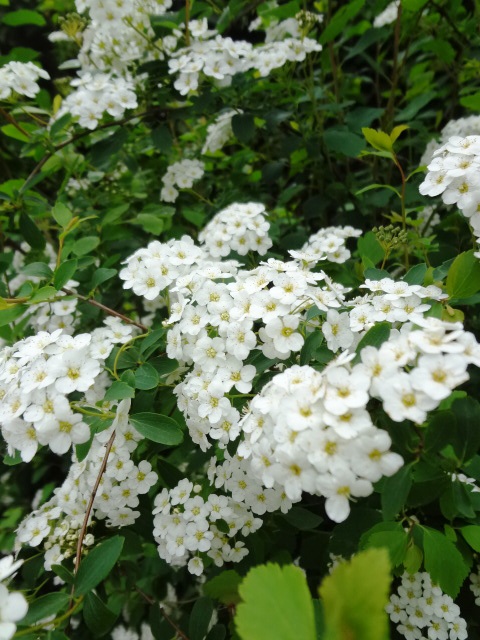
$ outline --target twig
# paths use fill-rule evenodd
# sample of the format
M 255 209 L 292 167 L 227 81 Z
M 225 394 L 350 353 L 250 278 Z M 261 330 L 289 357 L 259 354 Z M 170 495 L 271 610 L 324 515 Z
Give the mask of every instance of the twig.
M 129 318 L 123 314 L 114 310 L 91 298 L 89 298 L 66 288 L 62 288 L 61 290 L 68 295 L 72 295 L 78 298 L 83 301 L 88 303 L 102 310 L 106 313 L 113 316 L 121 319 L 125 322 L 129 324 L 133 325 L 146 332 L 148 332 L 149 328 L 141 323 L 135 321 Z
M 164 617 L 166 621 L 170 624 L 175 631 L 178 636 L 184 640 L 189 640 L 188 636 L 185 634 L 164 610 L 161 603 L 158 603 L 160 611 Z M 135 590 L 151 605 L 155 604 L 156 600 L 144 592 L 137 586 L 135 586 Z
M 83 543 L 86 532 L 88 526 L 88 522 L 93 505 L 100 482 L 105 471 L 109 455 L 117 432 L 114 430 L 106 446 L 106 451 L 94 485 L 87 507 L 86 512 L 80 532 L 77 545 L 74 569 L 74 573 L 77 573 L 81 560 L 81 556 Z
M 30 134 L 24 129 L 21 126 L 6 110 L 0 107 L 0 114 L 9 122 L 21 133 L 27 137 L 30 138 Z

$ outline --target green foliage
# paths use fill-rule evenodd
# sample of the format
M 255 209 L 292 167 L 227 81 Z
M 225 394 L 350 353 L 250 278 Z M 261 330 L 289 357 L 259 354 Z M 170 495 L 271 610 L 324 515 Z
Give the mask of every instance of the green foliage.
M 125 539 L 120 536 L 114 536 L 97 545 L 82 561 L 75 577 L 74 586 L 76 596 L 85 595 L 93 589 L 108 576 L 116 564 L 121 554 Z

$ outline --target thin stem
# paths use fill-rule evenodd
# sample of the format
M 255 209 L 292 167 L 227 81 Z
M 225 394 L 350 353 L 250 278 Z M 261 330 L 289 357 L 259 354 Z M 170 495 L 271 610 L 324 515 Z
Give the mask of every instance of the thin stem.
M 184 640 L 189 640 L 188 636 L 183 632 L 164 610 L 162 606 L 162 603 L 158 603 L 160 611 L 164 617 L 166 621 L 170 624 L 175 631 L 178 636 Z M 135 586 L 135 590 L 144 598 L 146 602 L 152 605 L 156 603 L 156 600 L 144 592 L 137 586 Z
M 27 137 L 30 138 L 30 134 L 18 123 L 14 117 L 9 114 L 6 110 L 0 107 L 0 114 L 9 122 L 21 133 Z
M 66 288 L 60 289 L 65 293 L 76 297 L 83 301 L 88 303 L 95 307 L 99 308 L 106 313 L 113 316 L 121 319 L 125 322 L 129 324 L 133 325 L 137 327 L 143 331 L 148 332 L 149 328 L 141 323 L 135 321 L 129 318 L 123 314 L 112 309 L 95 300 L 82 295 L 78 293 L 72 291 Z
M 83 597 L 82 597 L 71 605 L 65 613 L 51 621 L 46 621 L 33 626 L 29 626 L 28 628 L 17 631 L 13 637 L 16 638 L 24 636 L 29 635 L 33 632 L 41 630 L 52 625 L 56 626 L 65 620 L 69 619 L 83 601 Z
M 122 345 L 116 355 L 114 360 L 113 367 L 113 376 L 118 379 L 117 367 L 120 356 L 128 347 L 130 347 L 133 342 L 148 335 L 147 333 L 135 336 Z

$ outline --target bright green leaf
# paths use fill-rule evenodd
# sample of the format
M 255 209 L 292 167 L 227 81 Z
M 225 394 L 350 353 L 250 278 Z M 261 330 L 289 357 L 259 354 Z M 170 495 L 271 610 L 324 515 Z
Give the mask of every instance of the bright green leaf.
M 447 539 L 445 535 L 435 529 L 422 526 L 424 559 L 425 569 L 430 575 L 433 581 L 437 583 L 443 591 L 453 598 L 457 596 L 462 585 L 470 570 L 462 555 L 455 545 Z
M 93 548 L 89 553 L 82 561 L 75 578 L 75 596 L 84 595 L 90 591 L 108 576 L 120 557 L 125 539 L 120 536 L 115 536 L 110 538 Z
M 462 535 L 470 546 L 477 552 L 480 552 L 480 526 L 474 525 L 468 525 L 460 528 Z
M 140 434 L 151 441 L 166 445 L 179 445 L 183 440 L 183 433 L 174 419 L 168 416 L 154 413 L 145 412 L 131 415 L 129 419 L 131 423 Z
M 377 150 L 382 151 L 393 152 L 392 140 L 388 134 L 382 131 L 369 128 L 362 128 L 362 132 L 365 138 L 369 144 Z
M 25 9 L 21 9 L 16 11 L 10 12 L 3 16 L 3 23 L 9 26 L 14 26 L 12 27 L 27 25 L 33 25 L 42 26 L 46 25 L 46 21 L 42 14 L 32 10 Z
M 446 284 L 446 288 L 448 295 L 452 298 L 466 298 L 480 291 L 480 262 L 474 255 L 474 249 L 457 255 L 448 272 Z
M 105 401 L 112 401 L 125 399 L 134 397 L 135 393 L 134 389 L 126 383 L 122 381 L 115 381 L 106 392 L 104 398 Z
M 55 272 L 54 279 L 54 285 L 57 290 L 59 290 L 66 285 L 69 280 L 71 280 L 77 270 L 78 262 L 76 259 L 72 259 L 66 261 L 61 264 Z
M 314 613 L 312 600 L 305 576 L 301 569 L 292 565 L 281 566 L 269 563 L 251 569 L 239 587 L 239 592 L 243 602 L 238 605 L 235 620 L 236 628 L 241 640 L 290 640 L 297 638 L 304 640 L 316 640 Z
M 73 215 L 69 208 L 64 204 L 58 201 L 52 209 L 52 215 L 57 223 L 63 228 L 67 227 L 73 217 Z

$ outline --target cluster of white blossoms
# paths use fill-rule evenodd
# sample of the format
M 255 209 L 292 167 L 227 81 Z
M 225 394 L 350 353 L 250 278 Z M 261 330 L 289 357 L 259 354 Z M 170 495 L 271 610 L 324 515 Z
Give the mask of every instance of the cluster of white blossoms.
M 427 165 L 432 161 L 434 152 L 438 150 L 442 146 L 447 143 L 450 138 L 454 136 L 465 137 L 472 135 L 480 135 L 480 116 L 473 115 L 453 120 L 451 120 L 442 128 L 439 141 L 436 139 L 432 139 L 427 145 L 420 161 L 419 165 Z
M 480 242 L 480 182 L 478 175 L 480 164 L 480 136 L 470 135 L 464 138 L 457 136 L 452 136 L 447 143 L 434 152 L 432 160 L 428 166 L 428 173 L 419 188 L 421 195 L 436 196 L 441 195 L 444 203 L 448 205 L 456 205 L 469 221 L 478 242 Z
M 400 0 L 395 0 L 392 2 L 390 2 L 382 12 L 376 16 L 373 22 L 373 28 L 379 28 L 388 25 L 392 23 L 397 19 L 398 11 Z
M 31 62 L 24 63 L 15 61 L 12 61 L 0 68 L 0 100 L 6 100 L 14 93 L 28 97 L 33 99 L 40 90 L 38 83 L 39 78 L 47 79 L 51 78 L 47 72 Z
M 158 475 L 153 471 L 150 463 L 145 460 L 135 464 L 131 457 L 143 437 L 130 424 L 128 418 L 131 400 L 123 400 L 118 405 L 112 419 L 108 423 L 109 427 L 95 434 L 88 455 L 80 463 L 77 453 L 73 454 L 71 467 L 63 484 L 55 490 L 52 498 L 25 518 L 17 530 L 16 542 L 18 546 L 25 544 L 36 547 L 45 540 L 45 568 L 50 571 L 52 564 L 59 564 L 63 559 L 74 555 L 80 529 L 84 520 L 88 502 L 105 456 L 105 446 L 114 432 L 115 438 L 108 457 L 106 470 L 94 500 L 90 519 L 105 520 L 108 527 L 130 526 L 141 513 L 135 509 L 139 504 L 139 496 L 147 493 L 158 480 Z M 88 399 L 91 405 L 104 397 L 105 385 L 98 382 Z M 87 534 L 84 542 L 87 546 L 94 543 L 93 535 Z
M 115 344 L 128 340 L 132 332 L 132 326 L 124 326 L 115 318 L 106 319 L 105 328 L 99 328 L 90 333 L 71 336 L 58 329 L 53 332 L 41 331 L 16 343 L 11 347 L 4 347 L 0 353 L 0 428 L 11 454 L 17 449 L 25 462 L 31 461 L 39 445 L 48 445 L 54 453 L 65 454 L 72 445 L 84 443 L 90 438 L 90 429 L 84 421 L 81 413 L 75 411 L 75 403 L 71 404 L 67 396 L 74 392 L 86 393 L 96 382 L 103 369 L 103 364 Z
M 216 566 L 221 566 L 226 562 L 239 562 L 248 552 L 243 541 L 238 540 L 238 535 L 247 535 L 257 530 L 262 525 L 262 520 L 255 517 L 242 501 L 216 493 L 210 493 L 204 497 L 200 494 L 202 489 L 200 485 L 194 485 L 189 479 L 184 479 L 170 491 L 166 489 L 156 496 L 155 501 L 153 534 L 157 543 L 160 557 L 173 566 L 187 566 L 190 573 L 201 576 L 204 566 L 202 555 L 212 559 Z
M 363 232 L 348 225 L 343 227 L 324 227 L 310 237 L 299 251 L 290 250 L 289 252 L 292 257 L 299 259 L 311 266 L 321 260 L 326 260 L 330 262 L 343 263 L 352 256 L 346 245 L 347 238 L 359 237 Z
M 476 571 L 471 573 L 469 577 L 470 583 L 470 589 L 475 597 L 475 604 L 480 606 L 480 565 L 476 565 Z M 474 491 L 480 491 L 474 484 L 475 488 Z
M 250 403 L 247 413 L 239 423 L 245 438 L 238 448 L 239 454 L 251 460 L 250 475 L 260 480 L 267 489 L 279 485 L 292 502 L 300 501 L 303 492 L 326 497 L 325 509 L 329 518 L 336 522 L 343 522 L 350 512 L 349 499 L 368 496 L 373 492 L 373 484 L 383 476 L 392 476 L 403 464 L 403 459 L 397 454 L 390 452 L 391 441 L 388 433 L 375 427 L 366 408 L 372 376 L 370 371 L 362 364 L 351 367 L 341 359 L 330 364 L 321 373 L 309 366 L 294 365 L 274 377 Z
M 201 161 L 194 159 L 184 159 L 169 166 L 166 173 L 162 178 L 163 186 L 160 193 L 160 200 L 167 202 L 175 202 L 179 194 L 178 189 L 188 189 L 192 188 L 194 182 L 202 178 L 204 174 L 204 165 Z
M 412 574 L 404 573 L 396 594 L 391 595 L 390 602 L 386 608 L 392 622 L 397 625 L 396 630 L 408 640 L 421 640 L 425 638 L 432 640 L 466 640 L 468 636 L 466 622 L 460 615 L 460 609 L 448 595 L 444 594 L 438 586 L 433 584 L 429 574 L 425 572 Z
M 127 628 L 122 625 L 117 626 L 112 630 L 110 635 L 112 640 L 155 640 L 150 627 L 147 623 L 142 623 L 140 631 L 140 634 L 133 630 Z
M 246 41 L 237 41 L 222 36 L 215 30 L 209 29 L 206 18 L 199 20 L 192 20 L 189 25 L 191 40 L 189 45 L 172 52 L 168 62 L 170 74 L 178 75 L 173 86 L 184 96 L 198 88 L 201 74 L 222 86 L 229 85 L 235 74 L 255 70 L 263 77 L 268 76 L 273 70 L 281 67 L 288 62 L 296 62 L 305 60 L 307 54 L 317 51 L 321 51 L 322 47 L 313 39 L 288 37 L 284 39 L 255 46 Z
M 65 98 L 55 117 L 57 120 L 66 113 L 70 113 L 77 120 L 79 125 L 88 129 L 93 130 L 97 127 L 99 122 L 106 113 L 116 119 L 120 119 L 127 109 L 135 109 L 138 105 L 135 89 L 135 84 L 131 76 L 123 77 L 108 73 L 92 73 L 88 71 L 80 74 L 78 78 L 71 81 L 71 85 L 77 89 Z
M 266 212 L 263 204 L 251 202 L 249 203 L 235 203 L 230 205 L 216 214 L 200 233 L 198 237 L 213 258 L 219 258 L 228 256 L 230 252 L 234 251 L 243 256 L 252 250 L 263 256 L 272 245 L 268 232 L 270 225 L 266 219 Z
M 233 135 L 232 126 L 232 120 L 233 116 L 243 113 L 239 108 L 238 110 L 229 110 L 222 113 L 208 126 L 206 139 L 202 150 L 202 154 L 212 154 L 223 148 L 223 147 Z
M 6 583 L 7 579 L 14 575 L 23 563 L 23 559 L 15 562 L 13 556 L 6 556 L 0 559 L 0 636 L 1 640 L 10 640 L 14 635 L 16 631 L 16 623 L 26 616 L 28 609 L 28 604 L 24 596 L 19 592 L 10 592 Z

